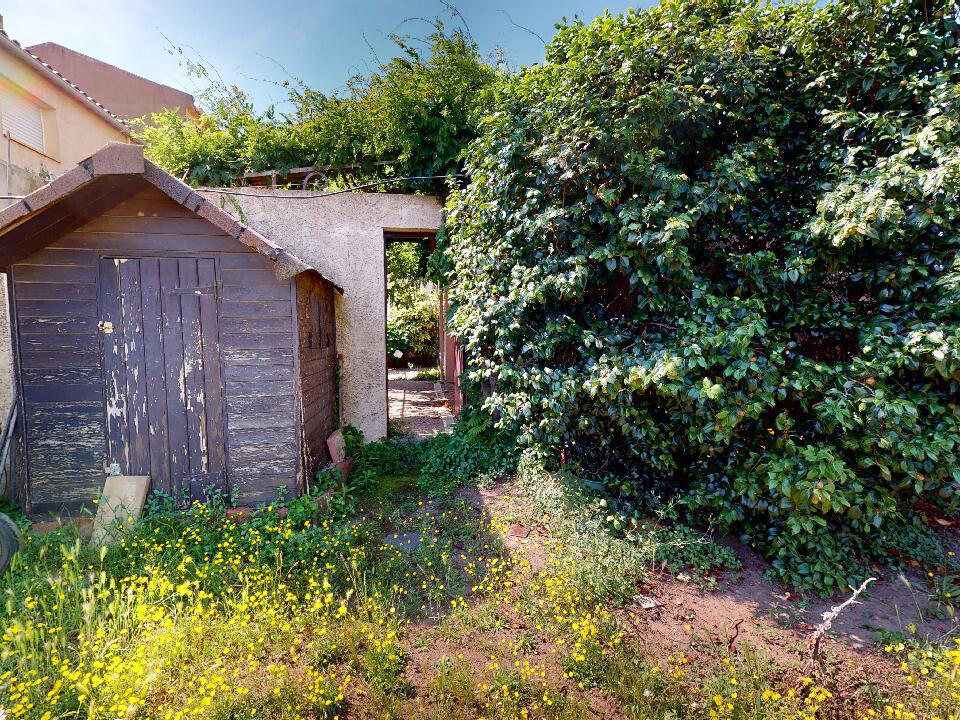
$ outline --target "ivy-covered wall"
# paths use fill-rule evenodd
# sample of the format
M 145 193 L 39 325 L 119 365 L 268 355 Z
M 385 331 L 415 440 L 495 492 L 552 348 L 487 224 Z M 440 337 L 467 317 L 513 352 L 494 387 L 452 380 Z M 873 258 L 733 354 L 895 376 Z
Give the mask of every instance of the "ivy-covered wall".
M 560 27 L 543 63 L 504 81 L 465 165 L 471 181 L 449 201 L 453 327 L 466 345 L 470 383 L 486 392 L 485 407 L 549 457 L 604 485 L 621 527 L 672 499 L 674 512 L 743 533 L 771 558 L 776 573 L 801 586 L 828 591 L 845 585 L 891 545 L 921 556 L 932 540 L 917 511 L 953 513 L 960 497 L 960 102 L 956 6 L 936 0 L 837 0 L 823 5 L 791 2 L 768 5 L 738 0 L 663 0 L 656 9 Z

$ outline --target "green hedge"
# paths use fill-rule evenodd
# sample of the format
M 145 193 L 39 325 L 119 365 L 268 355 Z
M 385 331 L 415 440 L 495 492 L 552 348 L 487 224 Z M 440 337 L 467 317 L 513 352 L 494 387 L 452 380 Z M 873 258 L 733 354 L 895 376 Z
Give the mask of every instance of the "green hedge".
M 776 574 L 802 587 L 831 591 L 858 577 L 870 556 L 884 557 L 893 538 L 913 538 L 917 554 L 932 544 L 911 509 L 918 499 L 952 512 L 960 489 L 960 289 L 957 19 L 954 6 L 934 0 L 840 0 L 824 5 L 716 0 L 664 0 L 654 9 L 560 27 L 544 62 L 502 83 L 492 114 L 466 156 L 470 181 L 448 203 L 455 330 L 464 341 L 470 363 L 467 380 L 498 419 L 521 426 L 523 440 L 603 485 L 625 519 L 642 517 L 648 504 L 674 499 L 681 512 L 744 533 L 772 559 Z

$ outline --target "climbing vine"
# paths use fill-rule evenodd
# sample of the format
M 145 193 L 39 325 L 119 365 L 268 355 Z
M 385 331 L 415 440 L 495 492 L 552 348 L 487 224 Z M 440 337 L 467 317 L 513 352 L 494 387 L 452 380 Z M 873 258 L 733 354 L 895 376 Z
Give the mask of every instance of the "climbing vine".
M 455 332 L 463 339 L 469 360 L 467 379 L 499 422 L 518 426 L 524 442 L 604 487 L 620 527 L 645 518 L 651 504 L 671 501 L 680 514 L 743 533 L 772 560 L 775 574 L 799 586 L 830 591 L 862 577 L 865 564 L 895 543 L 921 553 L 930 538 L 916 509 L 952 514 L 960 497 L 960 80 L 956 7 L 936 0 L 836 0 L 823 5 L 793 2 L 766 4 L 742 0 L 663 0 L 655 9 L 563 25 L 548 48 L 546 62 L 503 81 L 496 103 L 466 157 L 470 182 L 449 200 L 449 250 Z

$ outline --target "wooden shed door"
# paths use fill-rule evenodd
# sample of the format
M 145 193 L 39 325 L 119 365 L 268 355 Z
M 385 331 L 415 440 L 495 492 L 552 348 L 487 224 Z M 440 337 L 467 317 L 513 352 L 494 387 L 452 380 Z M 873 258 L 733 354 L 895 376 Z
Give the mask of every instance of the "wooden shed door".
M 225 490 L 224 431 L 218 332 L 215 260 L 207 258 L 103 258 L 100 262 L 100 321 L 106 389 L 107 463 L 123 474 L 152 476 L 153 488 L 201 499 L 209 486 Z

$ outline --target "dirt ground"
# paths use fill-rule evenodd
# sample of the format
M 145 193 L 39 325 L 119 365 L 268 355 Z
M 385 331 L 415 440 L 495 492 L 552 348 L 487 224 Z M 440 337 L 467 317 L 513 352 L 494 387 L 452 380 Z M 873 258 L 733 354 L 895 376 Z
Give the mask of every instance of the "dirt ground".
M 845 595 L 828 599 L 798 594 L 764 578 L 768 564 L 750 548 L 740 543 L 724 541 L 737 554 L 743 568 L 720 574 L 714 589 L 707 589 L 694 582 L 679 579 L 666 572 L 652 574 L 649 584 L 638 589 L 643 595 L 656 601 L 657 607 L 642 609 L 639 604 L 625 611 L 637 642 L 650 657 L 664 658 L 683 649 L 695 655 L 706 654 L 719 655 L 745 645 L 762 650 L 783 666 L 800 668 L 809 661 L 812 637 L 824 614 L 846 599 Z M 936 642 L 958 633 L 958 619 L 931 602 L 923 576 L 878 567 L 877 581 L 835 620 L 824 644 L 824 656 L 847 659 L 871 675 L 885 673 L 890 663 L 883 653 L 884 644 L 901 635 Z M 466 490 L 460 496 L 499 517 L 524 517 L 523 500 L 514 496 L 509 484 L 486 490 Z M 534 569 L 543 564 L 550 537 L 545 527 L 529 527 L 528 537 L 503 537 L 509 548 L 524 555 Z

